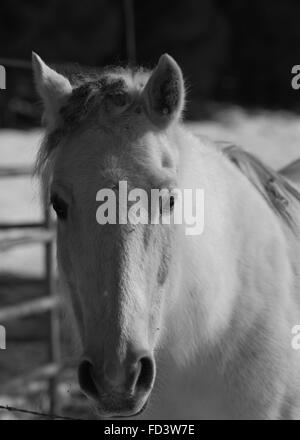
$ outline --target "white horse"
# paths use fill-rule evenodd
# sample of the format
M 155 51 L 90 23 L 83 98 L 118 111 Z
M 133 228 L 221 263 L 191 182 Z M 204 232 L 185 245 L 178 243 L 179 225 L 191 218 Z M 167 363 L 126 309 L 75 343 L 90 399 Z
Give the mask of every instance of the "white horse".
M 69 300 L 68 307 L 75 320 L 82 352 L 79 362 L 78 375 L 81 388 L 94 403 L 101 417 L 132 416 L 149 419 L 279 419 L 300 418 L 300 353 L 291 347 L 292 327 L 300 322 L 299 263 L 299 194 L 291 179 L 299 180 L 299 165 L 286 168 L 281 175 L 271 170 L 254 157 L 234 147 L 223 148 L 204 138 L 195 137 L 181 123 L 184 101 L 184 84 L 180 68 L 170 56 L 163 55 L 153 72 L 116 68 L 89 76 L 79 75 L 71 80 L 47 66 L 37 55 L 33 54 L 33 65 L 37 89 L 44 103 L 47 133 L 38 158 L 37 168 L 48 181 L 50 199 L 57 216 L 58 266 Z M 205 196 L 205 228 L 201 235 L 185 235 L 185 224 L 116 224 L 99 225 L 96 220 L 97 192 L 103 188 L 110 188 L 117 194 L 119 181 L 127 181 L 129 189 L 142 188 L 148 192 L 153 188 L 203 189 Z M 166 195 L 160 204 L 173 210 L 178 200 Z M 157 216 L 163 217 L 163 210 L 158 208 Z

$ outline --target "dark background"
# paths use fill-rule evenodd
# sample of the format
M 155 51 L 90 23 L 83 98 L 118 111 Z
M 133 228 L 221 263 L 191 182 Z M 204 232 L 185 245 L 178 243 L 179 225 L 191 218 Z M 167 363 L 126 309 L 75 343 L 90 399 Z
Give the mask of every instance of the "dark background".
M 292 109 L 298 111 L 300 100 L 299 94 L 291 88 L 291 66 L 300 63 L 300 0 L 186 0 L 182 1 L 166 0 L 154 0 L 148 1 L 134 0 L 137 63 L 153 67 L 162 53 L 169 52 L 183 68 L 189 91 L 189 101 L 187 117 L 195 119 L 209 115 L 212 105 L 240 104 L 248 108 Z M 41 0 L 35 1 L 1 0 L 0 11 L 0 58 L 10 58 L 29 61 L 33 49 L 47 62 L 56 64 L 72 62 L 90 66 L 127 63 L 126 36 L 123 0 L 87 0 L 81 1 L 59 0 Z M 7 91 L 0 91 L 0 126 L 37 125 L 39 114 L 34 104 L 37 98 L 32 85 L 31 69 L 7 67 Z

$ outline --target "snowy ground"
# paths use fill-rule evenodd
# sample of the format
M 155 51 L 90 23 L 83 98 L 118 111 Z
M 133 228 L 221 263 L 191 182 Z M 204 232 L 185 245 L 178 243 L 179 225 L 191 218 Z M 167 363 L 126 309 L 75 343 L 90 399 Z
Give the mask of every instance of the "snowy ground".
M 195 132 L 205 134 L 216 140 L 227 140 L 232 141 L 255 153 L 267 163 L 276 168 L 284 165 L 300 156 L 300 121 L 298 116 L 286 113 L 266 113 L 249 115 L 240 109 L 234 109 L 220 115 L 215 121 L 211 121 L 189 124 Z M 48 338 L 41 320 L 35 319 L 20 322 L 12 329 L 14 344 L 12 349 L 0 352 L 0 405 L 12 404 L 35 409 L 44 409 L 45 390 L 36 384 L 31 385 L 37 387 L 29 399 L 23 389 L 19 390 L 17 394 L 11 395 L 1 393 L 1 385 L 11 376 L 26 368 L 33 368 L 35 364 L 43 361 L 45 354 L 45 342 Z M 0 304 L 5 304 L 13 302 L 13 298 L 20 300 L 32 296 L 34 291 L 38 291 L 38 287 L 33 283 L 19 282 L 18 288 L 6 281 L 4 274 L 12 272 L 25 275 L 29 280 L 34 276 L 40 277 L 42 273 L 42 246 L 29 246 L 0 254 Z M 41 219 L 41 211 L 37 181 L 31 178 L 0 179 L 0 221 L 33 221 Z M 33 165 L 34 159 L 41 140 L 42 134 L 41 130 L 22 131 L 12 130 L 1 130 L 0 135 L 0 166 Z M 87 417 L 91 416 L 88 409 L 82 410 L 81 401 L 71 372 L 70 377 L 64 378 L 60 386 L 60 394 L 66 413 L 70 415 L 83 414 Z M 0 413 L 0 418 L 19 418 L 18 415 Z M 36 337 L 37 328 L 40 336 Z M 79 403 L 76 407 L 75 401 Z

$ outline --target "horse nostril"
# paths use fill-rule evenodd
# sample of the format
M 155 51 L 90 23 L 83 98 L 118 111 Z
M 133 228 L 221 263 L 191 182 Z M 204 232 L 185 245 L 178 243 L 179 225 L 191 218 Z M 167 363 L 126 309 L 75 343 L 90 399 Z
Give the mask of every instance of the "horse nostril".
M 116 392 L 120 394 L 123 393 L 131 393 L 137 397 L 141 394 L 148 393 L 152 387 L 155 375 L 155 364 L 154 359 L 150 356 L 142 356 L 130 367 L 118 365 L 118 368 L 112 368 L 109 376 L 108 372 L 103 376 L 100 385 L 96 380 L 94 366 L 90 360 L 85 359 L 80 362 L 78 369 L 78 379 L 80 387 L 85 394 L 90 398 L 99 402 L 100 397 L 99 390 L 99 386 L 107 391 L 107 393 L 112 393 Z
M 80 364 L 78 368 L 78 376 L 79 384 L 81 388 L 86 394 L 89 397 L 91 397 L 95 399 L 98 397 L 98 393 L 96 385 L 93 376 L 93 366 L 91 362 L 87 360 L 83 360 Z
M 152 358 L 147 356 L 143 356 L 139 361 L 139 365 L 138 374 L 136 380 L 135 387 L 136 391 L 145 390 L 149 390 L 152 385 L 154 377 L 155 371 L 155 366 L 154 362 Z

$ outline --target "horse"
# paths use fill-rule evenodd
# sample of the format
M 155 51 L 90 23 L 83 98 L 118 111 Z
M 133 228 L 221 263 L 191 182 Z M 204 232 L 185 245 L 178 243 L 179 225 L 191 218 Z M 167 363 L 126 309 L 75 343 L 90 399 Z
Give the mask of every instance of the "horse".
M 53 69 L 33 52 L 33 70 L 37 91 L 43 103 L 46 133 L 38 154 L 36 169 L 47 184 L 49 199 L 57 216 L 57 262 L 66 302 L 65 307 L 73 323 L 75 341 L 79 348 L 78 363 L 78 382 L 96 412 L 101 418 L 172 419 L 300 419 L 300 353 L 291 347 L 292 327 L 300 322 L 299 267 L 299 162 L 278 172 L 263 164 L 260 160 L 238 147 L 213 141 L 203 136 L 195 136 L 184 123 L 185 87 L 182 70 L 171 56 L 164 54 L 154 69 L 110 67 L 97 72 L 66 75 Z M 106 201 L 97 199 L 98 190 L 107 189 L 118 199 L 120 181 L 126 182 L 130 191 L 139 188 L 148 194 L 153 189 L 167 189 L 154 209 L 157 223 L 122 222 L 98 224 L 95 211 Z M 201 234 L 186 235 L 186 219 L 180 224 L 163 222 L 165 208 L 173 215 L 178 199 L 172 196 L 174 189 L 204 190 L 204 228 Z

